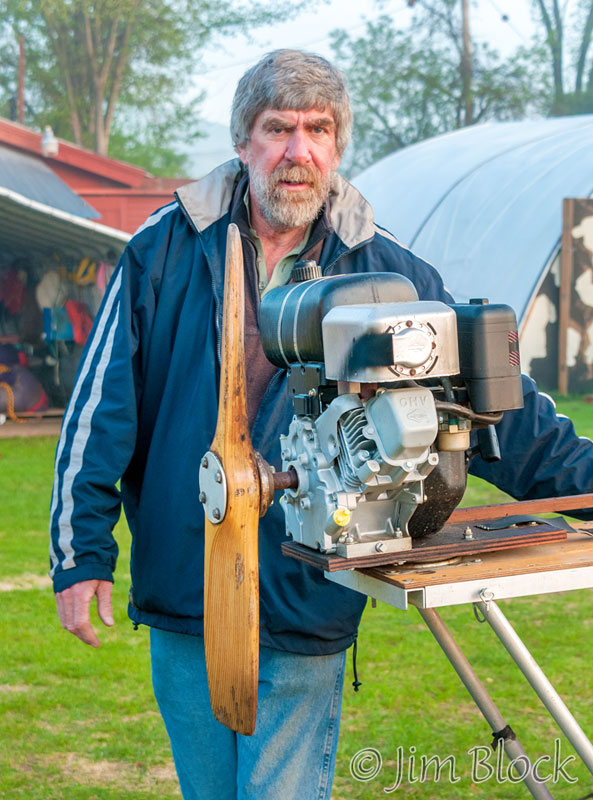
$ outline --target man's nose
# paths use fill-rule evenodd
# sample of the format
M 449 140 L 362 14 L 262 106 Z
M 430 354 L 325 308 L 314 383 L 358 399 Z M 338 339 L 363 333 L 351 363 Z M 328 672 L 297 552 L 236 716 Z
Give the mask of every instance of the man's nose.
M 287 143 L 286 154 L 286 158 L 296 165 L 303 165 L 309 163 L 311 158 L 308 139 L 305 131 L 301 129 L 297 128 L 291 134 Z

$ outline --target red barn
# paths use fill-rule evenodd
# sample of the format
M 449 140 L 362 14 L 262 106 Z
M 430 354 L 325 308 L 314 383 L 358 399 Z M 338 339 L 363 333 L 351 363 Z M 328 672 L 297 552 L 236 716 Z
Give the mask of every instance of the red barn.
M 152 211 L 168 202 L 177 187 L 187 183 L 191 179 L 177 178 L 156 178 L 142 168 L 95 153 L 63 140 L 58 140 L 58 149 L 55 155 L 43 157 L 41 145 L 42 135 L 20 124 L 0 118 L 0 147 L 8 147 L 47 164 L 60 179 L 98 212 L 102 224 L 127 232 L 133 233 Z
M 174 190 L 189 180 L 155 178 L 141 168 L 97 154 L 62 140 L 53 140 L 50 151 L 42 152 L 42 135 L 22 125 L 0 118 L 0 374 L 0 418 L 49 406 L 63 407 L 72 389 L 76 369 L 90 325 L 99 307 L 107 282 L 128 239 L 150 213 L 171 200 Z

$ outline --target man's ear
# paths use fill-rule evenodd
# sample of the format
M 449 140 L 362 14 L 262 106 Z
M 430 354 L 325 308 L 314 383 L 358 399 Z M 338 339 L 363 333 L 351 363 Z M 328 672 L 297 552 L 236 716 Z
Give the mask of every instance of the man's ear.
M 332 170 L 335 171 L 337 170 L 339 165 L 341 161 L 341 156 L 337 153 L 336 153 L 333 160 L 332 165 Z
M 247 145 L 237 145 L 236 148 L 239 157 L 242 162 L 245 166 L 248 166 L 248 162 Z

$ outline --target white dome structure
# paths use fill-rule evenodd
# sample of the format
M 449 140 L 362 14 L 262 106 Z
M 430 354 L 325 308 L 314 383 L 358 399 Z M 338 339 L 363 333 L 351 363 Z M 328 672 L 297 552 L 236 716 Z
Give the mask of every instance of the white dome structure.
M 490 301 L 513 306 L 520 324 L 523 365 L 527 372 L 535 359 L 553 359 L 545 340 L 550 339 L 549 324 L 558 321 L 553 288 L 547 287 L 542 301 L 542 285 L 553 278 L 557 296 L 563 198 L 590 198 L 593 194 L 593 114 L 532 121 L 482 124 L 466 128 L 413 145 L 384 158 L 355 178 L 354 183 L 374 207 L 376 222 L 390 230 L 401 242 L 438 268 L 455 299 L 464 303 L 472 297 L 487 297 Z M 569 327 L 569 367 L 587 344 L 571 335 Z M 591 306 L 593 320 L 593 281 L 584 281 L 586 296 L 579 299 Z M 555 382 L 548 376 L 543 382 L 549 386 Z

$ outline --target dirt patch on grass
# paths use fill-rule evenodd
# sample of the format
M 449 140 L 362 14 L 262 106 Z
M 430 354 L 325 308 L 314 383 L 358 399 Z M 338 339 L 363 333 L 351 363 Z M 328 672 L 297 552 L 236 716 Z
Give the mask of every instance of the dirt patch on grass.
M 122 723 L 133 723 L 145 721 L 149 718 L 157 719 L 161 720 L 161 715 L 158 711 L 149 710 L 135 714 L 118 717 Z
M 125 761 L 93 760 L 76 753 L 63 753 L 38 758 L 35 771 L 39 770 L 40 776 L 48 766 L 57 770 L 69 784 L 100 788 L 108 787 L 116 790 L 124 797 L 133 792 L 144 791 L 158 791 L 169 797 L 181 797 L 173 763 L 169 762 L 150 766 L 144 763 L 133 763 Z
M 27 692 L 31 689 L 29 686 L 23 683 L 19 683 L 17 684 L 0 684 L 0 694 L 7 693 L 22 693 Z
M 51 581 L 48 575 L 38 575 L 30 573 L 25 573 L 20 575 L 0 580 L 0 592 L 24 591 L 41 589 L 45 590 L 51 588 Z

